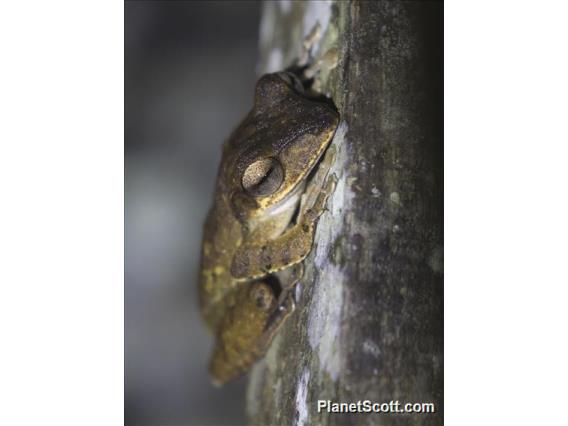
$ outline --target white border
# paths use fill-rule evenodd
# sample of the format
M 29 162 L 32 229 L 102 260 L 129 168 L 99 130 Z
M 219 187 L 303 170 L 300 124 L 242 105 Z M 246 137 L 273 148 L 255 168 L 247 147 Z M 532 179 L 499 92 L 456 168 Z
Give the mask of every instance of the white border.
M 123 8 L 122 2 L 57 2 L 30 1 L 3 3 L 0 19 L 1 64 L 0 69 L 0 185 L 3 203 L 0 209 L 0 337 L 0 425 L 34 424 L 81 425 L 121 424 L 123 417 Z M 445 109 L 446 113 L 445 190 L 446 305 L 445 314 L 445 411 L 447 424 L 549 424 L 563 417 L 568 352 L 566 346 L 568 206 L 566 202 L 567 160 L 566 102 L 568 98 L 566 50 L 568 10 L 564 2 L 480 1 L 446 3 L 446 52 Z
M 568 231 L 568 166 L 567 102 L 568 98 L 568 31 L 566 2 L 477 1 L 473 2 L 447 2 L 445 14 L 445 323 L 445 420 L 450 425 L 511 424 L 560 424 L 565 421 L 566 387 L 568 380 L 567 326 L 568 276 L 566 271 Z
M 0 14 L 1 63 L 0 68 L 0 182 L 2 205 L 0 209 L 0 337 L 0 425 L 117 425 L 123 421 L 123 156 L 123 64 L 124 60 L 123 3 L 114 1 L 81 2 L 73 1 L 3 2 Z

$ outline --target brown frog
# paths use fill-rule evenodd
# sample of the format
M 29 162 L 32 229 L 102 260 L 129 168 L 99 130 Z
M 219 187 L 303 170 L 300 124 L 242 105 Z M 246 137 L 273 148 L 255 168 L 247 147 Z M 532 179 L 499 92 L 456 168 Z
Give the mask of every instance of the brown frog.
M 311 250 L 316 224 L 335 185 L 335 176 L 327 176 L 333 157 L 332 150 L 322 159 L 339 123 L 339 114 L 329 102 L 308 94 L 301 79 L 303 73 L 281 72 L 263 75 L 257 83 L 253 109 L 225 143 L 218 175 L 213 205 L 206 220 L 203 240 L 200 283 L 200 307 L 206 323 L 217 337 L 209 370 L 215 383 L 222 384 L 247 371 L 255 361 L 265 353 L 276 332 L 294 308 L 293 289 L 303 273 L 302 262 Z

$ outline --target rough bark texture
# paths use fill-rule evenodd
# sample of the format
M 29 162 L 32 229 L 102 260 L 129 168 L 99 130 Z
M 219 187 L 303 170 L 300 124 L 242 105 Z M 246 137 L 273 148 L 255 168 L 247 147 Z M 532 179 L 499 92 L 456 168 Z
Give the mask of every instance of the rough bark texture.
M 334 140 L 338 153 L 333 172 L 339 177 L 339 183 L 318 226 L 315 247 L 306 262 L 306 272 L 297 292 L 297 309 L 278 335 L 264 360 L 256 365 L 250 377 L 247 400 L 249 418 L 252 425 L 442 425 L 443 383 L 443 294 L 442 57 L 442 4 L 429 2 L 321 2 L 286 2 L 265 4 L 261 27 L 261 72 L 273 71 L 289 65 L 298 54 L 302 38 L 318 19 L 325 35 L 315 50 L 320 53 L 335 45 L 341 51 L 340 65 L 334 70 L 323 74 L 323 91 L 333 98 L 342 116 L 342 122 Z M 374 401 L 434 402 L 435 414 L 333 414 L 317 410 L 317 400 L 340 402 Z

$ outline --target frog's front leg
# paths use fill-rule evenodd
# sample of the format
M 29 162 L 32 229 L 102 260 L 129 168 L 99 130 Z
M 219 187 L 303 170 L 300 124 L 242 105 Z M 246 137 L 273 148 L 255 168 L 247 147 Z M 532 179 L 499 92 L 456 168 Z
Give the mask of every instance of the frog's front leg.
M 302 262 L 309 253 L 312 247 L 318 219 L 325 210 L 327 200 L 335 188 L 336 182 L 335 175 L 326 176 L 333 158 L 333 151 L 331 146 L 330 151 L 321 165 L 302 198 L 299 214 L 296 223 L 279 236 L 269 241 L 259 241 L 255 239 L 249 242 L 244 242 L 235 253 L 231 267 L 231 275 L 237 279 L 261 277 Z

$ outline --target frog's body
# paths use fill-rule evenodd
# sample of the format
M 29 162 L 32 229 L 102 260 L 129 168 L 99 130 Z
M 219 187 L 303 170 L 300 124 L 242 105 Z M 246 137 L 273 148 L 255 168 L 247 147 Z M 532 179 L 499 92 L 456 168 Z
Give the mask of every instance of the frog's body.
M 263 75 L 257 84 L 254 107 L 224 146 L 213 205 L 206 220 L 203 242 L 200 285 L 200 303 L 203 316 L 217 338 L 210 369 L 216 383 L 223 383 L 246 371 L 266 350 L 276 331 L 295 306 L 290 290 L 300 277 L 302 269 L 294 266 L 302 262 L 311 249 L 317 220 L 334 185 L 334 181 L 326 178 L 329 162 L 309 179 L 309 175 L 330 143 L 339 121 L 338 113 L 327 103 L 306 96 L 298 79 L 288 72 Z M 310 187 L 316 189 L 306 190 L 308 180 Z

